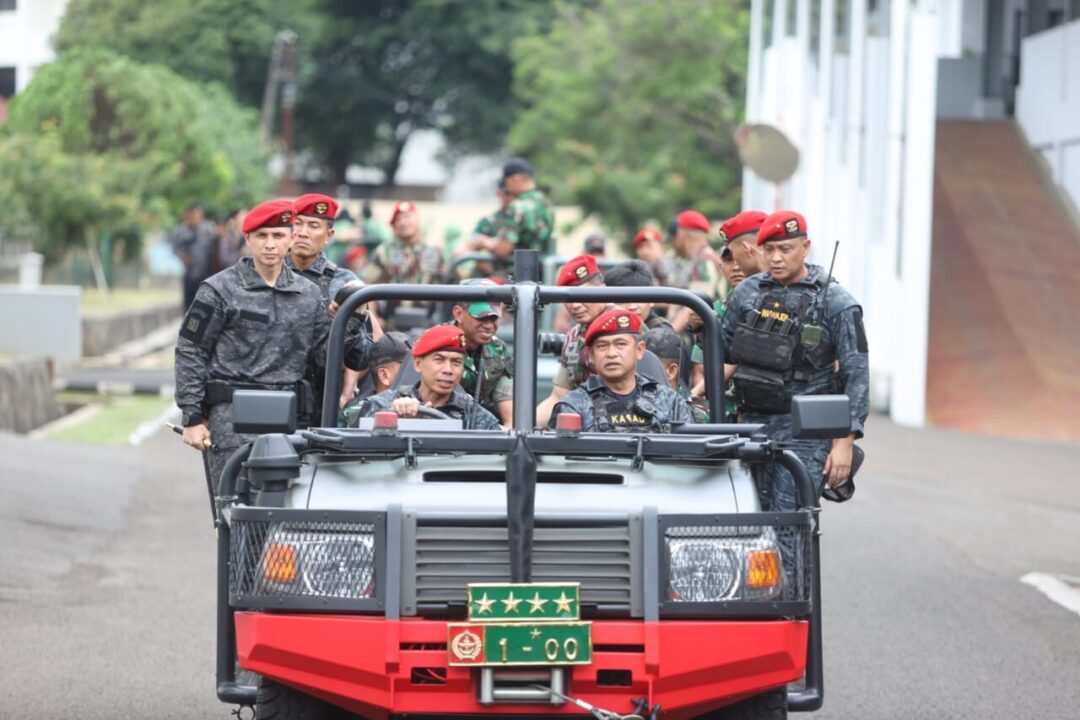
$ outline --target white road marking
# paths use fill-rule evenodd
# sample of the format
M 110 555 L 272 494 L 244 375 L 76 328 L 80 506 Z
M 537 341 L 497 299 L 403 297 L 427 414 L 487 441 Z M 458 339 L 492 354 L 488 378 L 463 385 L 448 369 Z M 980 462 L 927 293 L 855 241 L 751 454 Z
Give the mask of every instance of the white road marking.
M 1063 575 L 1056 575 L 1047 573 L 1031 572 L 1020 578 L 1021 582 L 1036 588 L 1050 599 L 1073 613 L 1080 615 L 1080 578 L 1075 578 Z
M 153 419 L 142 423 L 129 437 L 127 442 L 131 445 L 138 446 L 147 439 L 162 428 L 166 422 L 179 422 L 181 415 L 180 409 L 176 405 L 171 405 L 158 416 Z

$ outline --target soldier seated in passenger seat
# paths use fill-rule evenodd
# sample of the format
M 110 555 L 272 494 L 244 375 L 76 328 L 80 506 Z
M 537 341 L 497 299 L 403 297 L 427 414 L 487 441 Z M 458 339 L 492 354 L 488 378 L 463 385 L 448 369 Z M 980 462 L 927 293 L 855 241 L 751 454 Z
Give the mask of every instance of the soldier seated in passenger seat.
M 693 417 L 689 406 L 678 394 L 659 379 L 649 379 L 637 372 L 639 362 L 647 351 L 641 334 L 642 322 L 638 314 L 619 308 L 612 308 L 599 315 L 589 326 L 584 339 L 592 364 L 593 374 L 583 385 L 573 390 L 555 405 L 548 425 L 555 428 L 558 415 L 563 412 L 580 414 L 583 432 L 670 432 L 672 424 L 693 423 Z

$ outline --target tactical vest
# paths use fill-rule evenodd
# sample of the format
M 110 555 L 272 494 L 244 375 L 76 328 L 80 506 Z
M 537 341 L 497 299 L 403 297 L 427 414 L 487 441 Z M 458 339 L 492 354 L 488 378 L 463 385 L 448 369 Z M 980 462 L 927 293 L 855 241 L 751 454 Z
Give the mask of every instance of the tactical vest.
M 805 381 L 822 370 L 817 364 L 811 362 L 811 357 L 823 342 L 823 329 L 820 324 L 821 309 L 817 300 L 825 281 L 820 279 L 800 294 L 798 308 L 793 311 L 788 308 L 786 292 L 767 291 L 760 294 L 746 319 L 735 328 L 729 353 L 733 362 L 739 366 L 733 377 L 736 401 L 741 409 L 763 413 L 789 412 L 790 398 L 786 387 L 790 380 Z
M 633 404 L 632 410 L 640 413 L 651 420 L 650 424 L 641 428 L 642 431 L 661 432 L 670 432 L 670 418 L 665 417 L 659 406 L 660 396 L 655 384 L 644 385 L 638 384 L 638 395 Z M 595 428 L 597 432 L 620 432 L 623 428 L 618 428 L 612 423 L 609 411 L 611 396 L 603 391 L 603 385 L 598 391 L 588 393 L 593 407 Z

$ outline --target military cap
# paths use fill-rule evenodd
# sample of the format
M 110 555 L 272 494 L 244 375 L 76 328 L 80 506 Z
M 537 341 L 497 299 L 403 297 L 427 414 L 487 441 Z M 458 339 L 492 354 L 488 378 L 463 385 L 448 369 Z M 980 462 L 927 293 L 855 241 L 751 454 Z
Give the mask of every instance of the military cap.
M 635 235 L 633 242 L 633 249 L 636 249 L 643 244 L 652 240 L 660 241 L 662 237 L 660 232 L 654 228 L 644 228 Z
M 416 213 L 418 212 L 417 206 L 412 201 L 400 201 L 395 204 L 390 220 L 390 225 L 394 225 L 396 222 L 400 214 L 405 212 Z
M 592 233 L 584 239 L 584 249 L 586 253 L 601 253 L 605 252 L 606 238 L 602 233 Z
M 749 233 L 757 233 L 761 227 L 766 217 L 764 212 L 753 210 L 741 212 L 725 221 L 720 225 L 720 230 L 724 237 L 725 241 L 729 242 L 737 237 Z
M 597 337 L 615 334 L 640 334 L 642 324 L 640 318 L 636 313 L 620 308 L 610 308 L 597 317 L 589 326 L 586 332 L 584 340 L 586 345 L 590 345 Z
M 679 335 L 669 327 L 661 326 L 647 331 L 644 338 L 648 350 L 652 352 L 660 359 L 678 362 L 682 359 L 686 347 Z
M 687 210 L 680 213 L 676 218 L 677 226 L 682 228 L 698 230 L 708 233 L 711 232 L 711 227 L 708 219 L 702 213 L 692 210 Z
M 332 220 L 336 218 L 339 207 L 338 203 L 332 198 L 327 195 L 312 193 L 299 196 L 294 202 L 293 208 L 295 215 L 302 215 L 321 219 Z
M 463 332 L 461 328 L 453 325 L 440 325 L 425 331 L 416 342 L 413 348 L 413 356 L 417 358 L 439 351 L 465 352 L 465 341 Z
M 789 210 L 781 210 L 773 213 L 765 218 L 757 235 L 757 245 L 762 245 L 767 242 L 772 241 L 799 238 L 805 238 L 807 234 L 807 226 L 805 218 L 797 212 Z
M 508 160 L 503 167 L 502 176 L 504 179 L 513 175 L 520 174 L 524 174 L 530 176 L 534 176 L 534 171 L 533 167 L 529 161 L 520 157 L 513 157 Z
M 579 255 L 566 263 L 559 271 L 556 282 L 557 286 L 565 287 L 570 286 L 579 286 L 601 275 L 596 259 L 590 255 Z
M 491 317 L 501 317 L 502 313 L 502 303 L 478 302 L 466 304 L 462 306 L 470 316 L 476 319 L 481 319 Z M 460 281 L 462 286 L 498 287 L 497 283 L 489 279 L 481 278 L 471 278 Z
M 391 331 L 386 333 L 377 341 L 373 345 L 370 351 L 369 360 L 371 366 L 376 367 L 393 362 L 403 362 L 409 352 L 410 348 L 408 337 L 404 332 Z
M 248 212 L 242 223 L 242 232 L 250 233 L 264 227 L 291 227 L 293 223 L 293 205 L 291 201 L 278 199 L 265 202 L 258 205 Z

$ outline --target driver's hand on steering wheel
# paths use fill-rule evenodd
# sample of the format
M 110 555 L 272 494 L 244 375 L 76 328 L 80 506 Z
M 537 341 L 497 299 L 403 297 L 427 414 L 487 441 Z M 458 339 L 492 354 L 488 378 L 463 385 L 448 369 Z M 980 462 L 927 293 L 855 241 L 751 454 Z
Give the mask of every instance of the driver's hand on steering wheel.
M 416 417 L 419 413 L 420 403 L 418 399 L 409 397 L 400 397 L 393 400 L 392 405 L 393 410 L 401 417 Z

